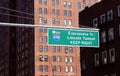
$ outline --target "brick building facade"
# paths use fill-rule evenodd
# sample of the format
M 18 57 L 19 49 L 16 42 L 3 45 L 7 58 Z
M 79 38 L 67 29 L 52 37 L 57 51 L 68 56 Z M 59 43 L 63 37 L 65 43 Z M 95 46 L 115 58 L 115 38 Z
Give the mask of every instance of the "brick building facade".
M 79 14 L 79 24 L 81 24 L 85 25 L 89 27 L 98 28 L 100 29 L 100 47 L 98 48 L 81 48 L 81 76 L 114 76 L 119 76 L 120 74 L 119 68 L 120 60 L 120 51 L 119 53 L 120 47 L 119 48 L 120 42 L 120 21 L 120 1 L 118 0 L 104 0 L 99 3 L 96 4 L 89 8 L 87 8 L 81 12 Z

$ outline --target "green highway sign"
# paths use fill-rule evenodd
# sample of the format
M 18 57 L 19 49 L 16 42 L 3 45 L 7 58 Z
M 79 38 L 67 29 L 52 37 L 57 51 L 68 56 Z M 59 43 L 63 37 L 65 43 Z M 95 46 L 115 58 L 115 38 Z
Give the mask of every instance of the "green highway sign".
M 87 29 L 63 29 L 49 28 L 48 31 L 48 43 L 49 45 L 58 46 L 58 45 L 61 46 L 72 46 L 87 47 L 99 47 L 99 30 Z

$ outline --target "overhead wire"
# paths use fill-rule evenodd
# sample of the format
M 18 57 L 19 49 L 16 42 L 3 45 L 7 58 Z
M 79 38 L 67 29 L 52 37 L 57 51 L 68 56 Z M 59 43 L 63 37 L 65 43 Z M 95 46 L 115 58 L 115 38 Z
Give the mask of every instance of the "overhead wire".
M 35 15 L 33 14 L 24 12 L 13 9 L 6 8 L 4 7 L 0 7 L 2 9 L 8 10 L 16 12 L 25 14 L 30 15 Z

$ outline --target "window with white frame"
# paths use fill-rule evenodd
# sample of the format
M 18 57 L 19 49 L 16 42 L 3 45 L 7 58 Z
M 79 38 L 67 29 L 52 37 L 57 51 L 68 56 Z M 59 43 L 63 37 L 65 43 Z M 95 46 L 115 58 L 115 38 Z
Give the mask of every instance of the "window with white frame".
M 39 61 L 43 61 L 43 56 L 41 54 L 39 57 Z
M 56 56 L 53 56 L 53 62 L 56 62 Z
M 48 72 L 48 65 L 44 65 L 44 71 L 47 72 Z
M 69 67 L 67 65 L 65 69 L 66 71 L 67 74 L 69 70 Z
M 94 54 L 95 64 L 95 66 L 99 66 L 100 64 L 100 59 L 99 54 Z
M 73 70 L 73 66 L 70 66 L 70 72 L 71 72 L 75 71 Z
M 114 32 L 113 28 L 109 28 L 111 29 L 108 29 L 108 39 L 109 41 L 114 39 Z
M 57 58 L 58 62 L 62 61 L 61 60 L 61 57 L 59 55 Z
M 107 12 L 107 21 L 109 21 L 113 20 L 113 10 L 111 10 Z
M 65 18 L 64 23 L 65 27 L 67 24 L 67 20 Z
M 44 0 L 44 5 L 47 5 L 47 0 Z
M 52 22 L 52 24 L 55 24 L 55 19 L 53 17 Z
M 39 47 L 39 51 L 42 52 L 43 50 L 43 46 L 41 44 Z
M 48 52 L 48 46 L 44 46 L 44 52 Z
M 72 4 L 71 2 L 68 2 L 68 7 L 71 8 Z
M 65 56 L 65 62 L 68 63 L 68 56 Z
M 47 24 L 47 18 L 44 18 L 44 24 Z
M 64 7 L 67 7 L 67 3 L 68 2 L 64 1 Z
M 93 27 L 96 27 L 94 28 L 98 27 L 98 18 L 94 18 L 93 21 Z
M 102 32 L 101 33 L 101 42 L 104 43 L 106 42 L 106 32 L 104 31 Z
M 40 72 L 43 72 L 43 65 L 40 65 Z
M 39 23 L 42 24 L 42 17 L 39 18 Z
M 115 62 L 115 49 L 113 48 L 111 49 L 109 49 L 110 62 L 111 63 Z
M 72 20 L 70 20 L 72 19 L 68 20 L 68 25 L 72 25 Z
M 74 57 L 70 56 L 70 62 L 73 62 L 73 58 Z
M 74 48 L 70 47 L 70 53 L 73 53 L 73 49 Z
M 39 38 L 39 39 L 40 44 L 43 40 L 43 37 L 41 35 Z
M 60 24 L 60 19 L 56 19 L 56 24 L 60 25 L 58 24 Z
M 62 66 L 58 65 L 58 72 L 61 72 L 61 67 Z
M 86 2 L 83 2 L 82 5 L 82 9 L 85 9 L 86 5 Z
M 107 64 L 107 51 L 103 51 L 102 54 L 102 62 L 103 64 Z
M 120 16 L 120 4 L 118 7 L 118 16 Z
M 59 4 L 59 0 L 56 0 L 56 6 L 60 5 Z
M 102 14 L 100 17 L 100 22 L 101 24 L 105 23 L 105 14 Z
M 48 62 L 48 56 L 46 54 L 44 57 L 44 61 L 47 62 Z
M 44 36 L 44 40 L 47 44 L 47 36 Z
M 65 47 L 64 49 L 65 53 L 68 53 L 68 47 Z

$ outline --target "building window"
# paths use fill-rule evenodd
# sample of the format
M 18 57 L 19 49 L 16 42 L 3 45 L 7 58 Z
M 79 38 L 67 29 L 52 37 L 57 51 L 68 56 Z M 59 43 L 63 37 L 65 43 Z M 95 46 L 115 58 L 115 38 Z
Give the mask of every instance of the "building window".
M 43 37 L 41 35 L 39 38 L 39 42 L 42 42 L 43 41 Z
M 56 46 L 53 46 L 52 49 L 53 52 L 56 52 Z
M 67 10 L 64 10 L 64 16 L 67 16 Z
M 70 47 L 70 53 L 73 53 L 73 49 L 74 48 Z
M 44 52 L 48 52 L 48 46 L 44 46 Z
M 114 33 L 113 28 L 110 28 L 108 31 L 108 40 L 110 41 L 114 39 Z
M 67 52 L 68 54 L 68 47 L 66 47 L 64 49 L 66 54 Z
M 103 51 L 102 54 L 102 60 L 103 64 L 107 64 L 107 51 Z
M 68 56 L 65 56 L 65 62 L 68 63 Z
M 120 16 L 120 4 L 118 7 L 118 16 Z
M 59 0 L 56 0 L 56 6 L 60 5 L 59 4 Z
M 65 69 L 66 71 L 67 74 L 69 70 L 68 66 L 67 65 Z
M 84 1 L 82 4 L 82 9 L 85 9 L 86 5 L 86 3 Z
M 73 58 L 74 57 L 70 56 L 70 62 L 73 62 Z
M 56 56 L 53 56 L 53 62 L 56 62 Z
M 81 8 L 81 4 L 82 3 L 78 2 L 78 10 L 82 9 Z
M 93 19 L 93 27 L 96 27 L 94 28 L 98 27 L 98 18 L 94 18 L 96 19 Z
M 55 15 L 55 9 L 52 9 L 52 15 Z
M 71 2 L 68 2 L 68 7 L 71 8 L 72 4 Z
M 113 11 L 111 10 L 107 12 L 107 21 L 109 21 L 113 20 Z
M 116 76 L 116 73 L 114 73 L 109 76 Z
M 42 14 L 42 8 L 39 8 L 39 14 Z
M 47 28 L 44 28 L 44 33 L 47 33 Z
M 56 24 L 60 25 L 58 24 L 60 24 L 60 19 L 56 19 Z
M 120 23 L 119 25 L 119 37 L 120 35 Z
M 47 24 L 47 18 L 44 18 L 44 24 Z
M 42 33 L 42 28 L 39 28 L 39 32 Z
M 44 14 L 47 14 L 47 8 L 44 8 Z
M 100 16 L 100 20 L 101 24 L 105 23 L 105 14 L 103 14 Z
M 67 3 L 68 2 L 64 1 L 64 7 L 67 7 Z
M 59 63 L 61 61 L 61 57 L 59 56 L 57 58 Z
M 44 0 L 44 5 L 47 5 L 47 0 Z
M 47 36 L 45 36 L 44 39 L 47 44 Z
M 104 43 L 106 42 L 106 34 L 104 30 L 102 33 L 101 31 L 101 42 Z
M 57 52 L 60 53 L 60 46 L 57 47 Z
M 47 62 L 48 62 L 48 56 L 46 54 L 44 57 L 44 61 Z
M 100 63 L 99 59 L 100 61 L 99 54 L 95 54 L 94 56 L 95 60 L 95 66 L 99 66 L 100 64 Z
M 52 6 L 55 6 L 55 0 L 52 0 Z
M 96 1 L 98 0 L 93 0 L 94 3 L 98 2 Z
M 64 23 L 65 27 L 67 24 L 67 20 L 65 18 Z
M 40 65 L 40 72 L 43 72 L 43 65 Z
M 62 66 L 58 65 L 58 72 L 61 72 L 61 67 Z
M 56 10 L 56 15 L 59 15 L 59 9 Z
M 55 72 L 56 70 L 56 65 L 53 65 L 52 71 Z
M 72 11 L 70 9 L 68 12 L 68 16 L 72 16 Z
M 82 70 L 85 70 L 86 68 L 85 60 L 83 59 L 81 63 L 81 68 L 82 68 Z M 97 65 L 95 60 L 95 66 L 98 66 L 98 64 Z M 96 60 L 96 59 L 95 59 Z
M 55 24 L 55 19 L 53 17 L 52 22 L 52 24 Z
M 48 65 L 45 65 L 44 67 L 44 71 L 47 72 L 48 72 Z
M 42 24 L 42 17 L 39 18 L 39 23 Z
M 71 72 L 75 71 L 73 70 L 73 66 L 70 66 L 70 72 Z
M 41 61 L 43 61 L 43 56 L 41 54 L 39 57 L 39 61 L 43 62 Z
M 72 20 L 68 20 L 68 25 L 72 25 Z
M 43 50 L 43 46 L 41 44 L 39 47 L 39 51 L 42 52 Z
M 39 0 L 39 4 L 42 4 L 42 0 Z
M 115 49 L 113 48 L 111 49 L 109 49 L 110 60 L 110 64 L 111 63 L 115 62 Z

